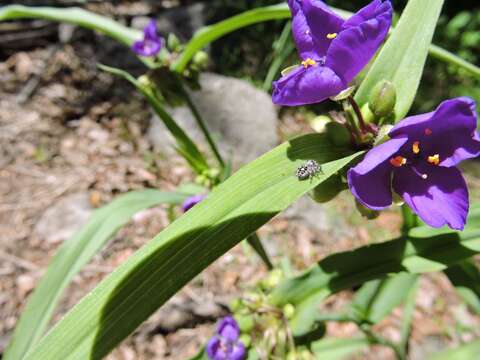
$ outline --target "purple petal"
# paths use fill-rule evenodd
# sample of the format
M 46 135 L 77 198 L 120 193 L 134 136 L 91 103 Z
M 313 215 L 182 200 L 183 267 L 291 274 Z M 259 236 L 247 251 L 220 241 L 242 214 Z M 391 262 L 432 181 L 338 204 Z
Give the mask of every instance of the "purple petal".
M 229 360 L 242 360 L 244 359 L 246 354 L 246 350 L 244 345 L 243 343 L 239 341 L 233 347 Z
M 155 19 L 152 19 L 144 29 L 144 38 L 147 39 L 158 39 L 157 28 L 157 24 Z
M 422 151 L 429 155 L 440 154 L 441 166 L 454 166 L 464 160 L 476 157 L 480 155 L 480 141 L 479 136 L 476 130 L 477 126 L 477 118 L 476 105 L 474 101 L 467 97 L 461 97 L 442 102 L 437 109 L 433 112 L 408 118 L 402 121 L 393 128 L 390 133 L 391 137 L 408 135 L 411 140 L 421 141 Z M 430 135 L 426 135 L 426 130 L 430 130 Z
M 467 186 L 459 170 L 454 167 L 430 166 L 424 166 L 420 171 L 428 175 L 427 179 L 422 178 L 416 174 L 408 167 L 399 168 L 395 173 L 393 179 L 393 188 L 398 194 L 402 196 L 408 206 L 427 224 L 436 228 L 444 226 L 446 224 L 451 228 L 457 230 L 463 230 L 465 225 L 469 207 L 469 199 Z
M 313 58 L 311 59 L 316 59 L 320 56 L 316 53 L 314 41 L 312 37 L 310 28 L 307 22 L 298 0 L 289 0 L 288 2 L 292 16 L 292 32 L 293 36 L 299 55 L 302 59 Z
M 219 322 L 217 333 L 225 339 L 230 342 L 234 342 L 237 341 L 240 335 L 240 330 L 238 325 L 234 318 L 231 316 L 226 316 Z
M 221 340 L 216 336 L 215 336 L 211 338 L 207 344 L 206 349 L 207 354 L 210 359 L 217 359 L 216 356 L 216 355 L 219 351 L 221 346 Z
M 388 141 L 370 150 L 362 161 L 356 166 L 348 171 L 348 183 L 352 193 L 363 205 L 375 210 L 380 210 L 392 205 L 391 180 L 391 175 L 393 168 L 389 161 L 407 141 L 407 138 L 400 138 Z
M 203 200 L 206 196 L 207 195 L 201 194 L 197 195 L 196 195 L 188 197 L 183 203 L 182 206 L 183 211 L 186 212 L 192 208 L 194 206 Z
M 300 3 L 300 12 L 303 12 L 304 17 L 311 34 L 312 39 L 314 43 L 314 50 L 319 58 L 325 56 L 332 40 L 327 38 L 327 34 L 339 33 L 342 27 L 344 20 L 330 9 L 323 1 L 317 0 L 297 0 L 297 3 Z M 299 48 L 301 55 L 305 49 Z
M 277 81 L 273 82 L 273 102 L 278 105 L 295 106 L 317 103 L 336 95 L 346 88 L 347 86 L 332 70 L 319 64 L 306 68 L 305 69 L 302 65 Z
M 345 82 L 349 82 L 364 68 L 375 54 L 387 35 L 391 24 L 392 14 L 392 8 L 389 1 L 383 2 L 375 0 L 372 4 L 361 10 L 343 25 L 343 29 L 339 34 L 332 42 L 327 53 L 326 66 L 331 67 L 337 74 L 343 78 Z

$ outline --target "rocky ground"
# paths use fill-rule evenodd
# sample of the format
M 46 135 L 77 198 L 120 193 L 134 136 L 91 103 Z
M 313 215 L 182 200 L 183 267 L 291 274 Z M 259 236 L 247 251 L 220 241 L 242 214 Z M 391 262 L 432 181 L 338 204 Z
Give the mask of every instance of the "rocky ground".
M 86 222 L 93 210 L 107 203 L 118 194 L 147 187 L 168 190 L 193 179 L 193 175 L 183 161 L 170 150 L 168 135 L 143 101 L 128 84 L 98 70 L 96 62 L 124 67 L 139 74 L 142 66 L 125 49 L 100 36 L 82 30 L 60 27 L 65 42 L 57 42 L 57 26 L 40 36 L 36 46 L 9 47 L 0 63 L 0 235 L 0 355 L 5 347 L 28 296 L 41 276 L 57 248 Z M 240 244 L 212 265 L 156 313 L 110 355 L 108 359 L 184 359 L 194 354 L 212 333 L 216 319 L 225 314 L 227 303 L 266 275 L 265 268 L 249 247 Z M 268 251 L 276 262 L 287 255 L 296 270 L 304 268 L 328 254 L 383 240 L 399 234 L 400 216 L 395 210 L 383 213 L 376 221 L 366 222 L 355 210 L 351 196 L 345 193 L 329 205 L 317 205 L 305 197 L 260 230 Z M 293 134 L 311 131 L 302 114 L 287 113 L 280 118 L 268 95 L 244 81 L 207 73 L 202 78 L 203 91 L 193 95 L 225 153 L 232 154 L 236 164 L 251 160 Z M 411 349 L 412 359 L 424 359 L 424 354 L 480 336 L 480 318 L 472 314 L 461 302 L 446 278 L 440 274 L 423 276 L 417 299 Z M 103 278 L 168 224 L 167 210 L 160 206 L 138 213 L 82 271 L 67 290 L 55 315 L 55 322 Z M 397 340 L 401 309 L 397 309 L 377 327 L 386 336 Z M 199 141 L 203 141 L 186 110 L 179 107 L 172 112 Z M 349 336 L 357 332 L 355 326 L 347 324 L 329 324 L 328 333 L 334 336 Z M 357 355 L 357 359 L 391 359 L 393 355 L 382 347 Z M 475 200 L 479 198 L 478 164 L 469 164 L 469 178 Z M 351 292 L 345 291 L 331 298 L 327 305 L 329 309 L 340 308 L 352 297 Z M 149 9 L 130 5 L 140 16 L 148 15 Z

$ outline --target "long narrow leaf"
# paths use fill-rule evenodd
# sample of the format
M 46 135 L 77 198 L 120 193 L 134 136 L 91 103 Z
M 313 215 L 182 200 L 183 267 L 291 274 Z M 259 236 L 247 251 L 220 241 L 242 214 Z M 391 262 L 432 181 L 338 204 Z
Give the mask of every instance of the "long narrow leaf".
M 30 298 L 17 324 L 11 341 L 4 355 L 5 360 L 21 359 L 28 349 L 38 341 L 43 334 L 49 322 L 60 297 L 72 279 L 85 264 L 99 251 L 121 226 L 125 225 L 136 212 L 162 203 L 167 204 L 179 204 L 188 196 L 180 193 L 170 193 L 151 189 L 146 190 L 131 192 L 120 196 L 109 204 L 95 211 L 84 228 L 61 246 L 49 266 L 46 273 L 41 280 Z
M 363 283 L 370 280 L 381 278 L 391 273 L 406 272 L 414 274 L 444 270 L 448 267 L 471 257 L 480 252 L 480 218 L 476 206 L 469 219 L 469 224 L 462 233 L 446 230 L 437 230 L 426 227 L 412 229 L 406 238 L 402 238 L 357 249 L 352 251 L 331 255 L 322 260 L 314 267 L 296 278 L 287 280 L 275 290 L 272 296 L 272 302 L 279 304 L 293 303 L 298 304 L 316 293 L 327 291 L 331 294 Z
M 480 340 L 477 340 L 468 344 L 462 345 L 457 348 L 445 351 L 439 354 L 434 355 L 427 360 L 473 360 L 478 359 L 480 352 Z
M 312 344 L 312 351 L 315 355 L 317 359 L 326 360 L 343 360 L 347 359 L 352 355 L 360 352 L 364 349 L 368 347 L 370 343 L 366 337 L 359 337 L 355 338 L 344 339 L 336 338 L 329 338 L 318 341 Z
M 362 105 L 367 103 L 371 91 L 376 84 L 383 80 L 390 80 L 394 85 L 397 92 L 397 101 L 395 107 L 395 120 L 401 120 L 408 112 L 414 100 L 423 72 L 429 49 L 434 32 L 443 4 L 445 0 L 410 0 L 407 5 L 395 29 L 370 69 L 355 96 L 355 100 Z
M 194 142 L 167 112 L 161 103 L 153 93 L 127 72 L 120 69 L 111 67 L 104 65 L 99 65 L 99 68 L 105 71 L 118 76 L 130 82 L 146 99 L 150 104 L 159 118 L 167 128 L 175 139 L 177 146 L 177 150 L 186 160 L 198 174 L 202 174 L 208 167 L 207 161 Z
M 466 261 L 445 270 L 446 274 L 458 293 L 462 298 L 470 307 L 473 310 L 478 314 L 480 314 L 480 272 L 477 266 L 472 261 Z
M 119 267 L 76 306 L 28 353 L 25 359 L 46 360 L 99 359 L 104 356 L 182 287 L 216 259 L 314 187 L 325 180 L 355 159 L 360 153 L 346 157 L 331 146 L 324 135 L 312 134 L 295 139 L 283 144 L 244 167 L 219 186 L 204 200 L 169 226 Z M 314 159 L 322 165 L 322 171 L 310 181 L 299 181 L 295 175 L 295 169 L 307 159 Z

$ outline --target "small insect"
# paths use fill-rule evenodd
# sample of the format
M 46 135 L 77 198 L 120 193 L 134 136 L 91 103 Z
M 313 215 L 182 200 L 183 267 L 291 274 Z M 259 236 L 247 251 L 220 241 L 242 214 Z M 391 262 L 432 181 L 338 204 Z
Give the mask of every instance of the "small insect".
M 299 167 L 296 171 L 296 175 L 299 180 L 304 180 L 309 179 L 317 175 L 321 170 L 321 168 L 319 164 L 314 160 L 308 160 L 308 161 Z

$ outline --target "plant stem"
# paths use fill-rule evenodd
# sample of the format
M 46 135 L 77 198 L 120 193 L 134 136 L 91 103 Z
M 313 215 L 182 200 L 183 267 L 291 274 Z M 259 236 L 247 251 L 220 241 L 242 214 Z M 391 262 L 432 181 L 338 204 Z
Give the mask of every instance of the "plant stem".
M 357 117 L 362 133 L 370 132 L 373 133 L 371 129 L 367 127 L 360 109 L 358 105 L 352 96 L 347 97 L 349 103 L 354 111 Z
M 410 209 L 407 205 L 402 205 L 401 209 L 402 211 L 403 224 L 402 229 L 402 233 L 405 234 L 411 229 L 417 226 L 418 226 L 418 221 L 417 217 Z
M 274 267 L 257 233 L 254 233 L 247 237 L 247 241 L 248 243 L 254 250 L 259 256 L 265 264 L 267 266 L 268 270 L 272 270 Z
M 181 82 L 181 79 L 178 79 L 178 84 L 185 100 L 197 123 L 205 137 L 210 147 L 222 170 L 225 168 L 225 162 L 220 153 L 202 117 L 193 101 Z

